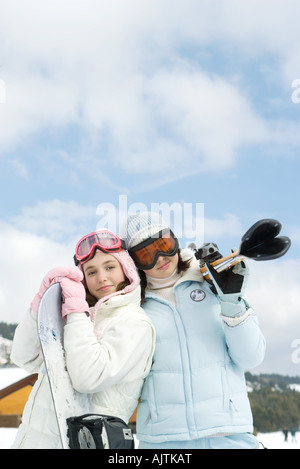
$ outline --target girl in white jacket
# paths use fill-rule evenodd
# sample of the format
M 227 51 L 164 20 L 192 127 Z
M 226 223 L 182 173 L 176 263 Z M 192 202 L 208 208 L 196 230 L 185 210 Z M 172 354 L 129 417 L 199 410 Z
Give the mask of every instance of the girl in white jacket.
M 57 282 L 61 284 L 64 301 L 61 313 L 65 320 L 64 333 L 64 342 L 67 366 L 74 388 L 79 392 L 91 394 L 92 411 L 95 413 L 116 416 L 128 422 L 137 405 L 144 379 L 149 372 L 154 351 L 155 332 L 151 322 L 140 306 L 140 291 L 139 276 L 132 260 L 123 247 L 119 238 L 108 230 L 102 230 L 90 234 L 81 239 L 76 246 L 75 263 L 78 268 L 56 268 L 49 272 L 44 278 L 39 291 L 35 297 L 27 314 L 16 329 L 11 357 L 16 364 L 31 373 L 39 373 L 38 379 L 34 386 L 24 410 L 22 422 L 12 448 L 51 449 L 61 448 L 61 444 L 48 382 L 43 363 L 37 330 L 37 312 L 40 299 L 49 285 Z

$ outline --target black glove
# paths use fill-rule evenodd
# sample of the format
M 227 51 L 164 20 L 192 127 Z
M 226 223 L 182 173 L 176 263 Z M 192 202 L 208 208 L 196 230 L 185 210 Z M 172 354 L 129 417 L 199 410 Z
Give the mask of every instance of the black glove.
M 229 317 L 233 317 L 241 315 L 246 311 L 246 305 L 242 298 L 243 292 L 249 276 L 249 269 L 245 260 L 243 260 L 230 269 L 219 273 L 209 264 L 205 264 L 208 270 L 210 278 L 220 299 L 222 314 Z

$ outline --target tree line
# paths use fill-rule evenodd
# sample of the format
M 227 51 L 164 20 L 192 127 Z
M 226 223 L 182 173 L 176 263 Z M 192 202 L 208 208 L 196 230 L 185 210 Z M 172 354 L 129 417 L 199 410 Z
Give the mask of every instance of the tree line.
M 248 385 L 252 386 L 252 390 L 249 394 L 249 398 L 252 410 L 255 430 L 259 432 L 272 432 L 282 430 L 283 427 L 299 429 L 300 423 L 300 392 L 294 390 L 289 387 L 290 384 L 300 384 L 300 376 L 296 377 L 284 376 L 276 374 L 270 374 L 252 375 L 246 372 L 246 378 Z
M 15 330 L 17 326 L 17 324 L 12 324 L 4 322 L 0 322 L 0 336 L 7 339 L 12 340 L 14 335 Z

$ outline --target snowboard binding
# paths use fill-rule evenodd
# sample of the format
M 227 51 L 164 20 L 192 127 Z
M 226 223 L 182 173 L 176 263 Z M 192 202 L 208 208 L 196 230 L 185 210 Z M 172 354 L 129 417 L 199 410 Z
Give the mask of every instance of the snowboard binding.
M 131 429 L 129 427 L 123 420 L 117 417 L 95 414 L 86 414 L 81 416 L 68 418 L 67 420 L 70 449 L 119 449 L 123 450 L 128 449 L 134 449 L 134 440 Z
M 285 236 L 278 236 L 281 230 L 282 226 L 279 221 L 272 219 L 262 219 L 250 227 L 241 239 L 239 248 L 231 254 L 225 257 L 220 254 L 218 246 L 214 243 L 204 243 L 201 248 L 195 250 L 195 257 L 200 261 L 200 270 L 207 281 L 209 278 L 209 273 L 205 264 L 208 263 L 219 273 L 229 269 L 241 261 L 246 257 L 258 261 L 262 261 L 276 259 L 283 256 L 289 249 L 291 245 L 291 239 Z

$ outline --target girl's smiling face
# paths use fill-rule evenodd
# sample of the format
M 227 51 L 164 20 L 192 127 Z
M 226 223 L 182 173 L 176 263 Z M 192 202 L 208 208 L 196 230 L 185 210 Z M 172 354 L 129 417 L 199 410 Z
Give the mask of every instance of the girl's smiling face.
M 118 285 L 126 280 L 126 278 L 121 265 L 117 259 L 110 254 L 97 250 L 93 258 L 83 264 L 83 270 L 85 277 L 87 287 L 89 291 L 95 298 L 100 299 L 117 291 L 118 289 Z

